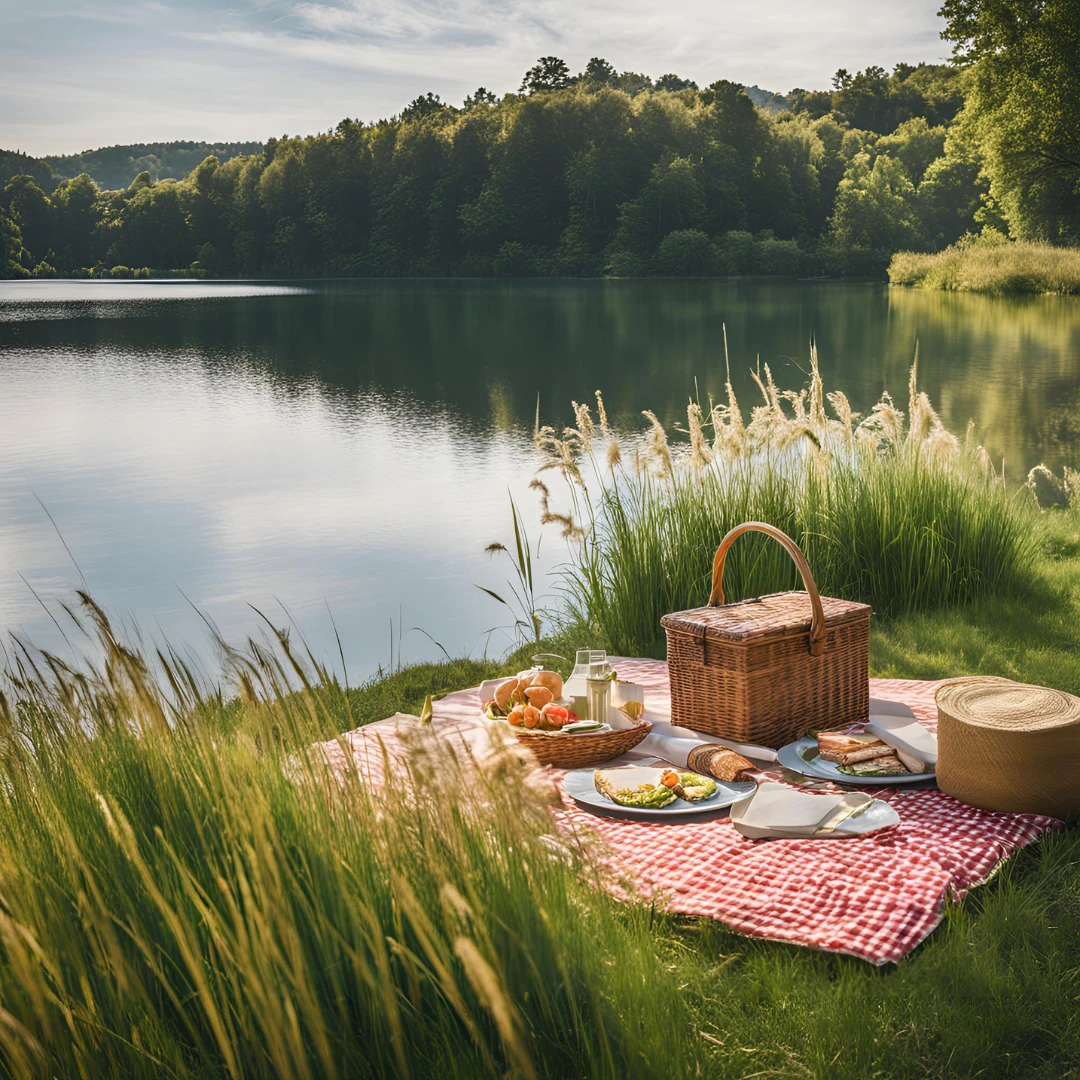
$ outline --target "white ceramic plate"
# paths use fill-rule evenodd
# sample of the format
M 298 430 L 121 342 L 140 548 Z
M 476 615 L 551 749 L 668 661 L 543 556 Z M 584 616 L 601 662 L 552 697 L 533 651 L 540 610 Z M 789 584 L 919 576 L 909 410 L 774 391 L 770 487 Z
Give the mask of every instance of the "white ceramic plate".
M 816 738 L 808 736 L 782 747 L 777 753 L 779 763 L 790 770 L 809 776 L 851 786 L 891 786 L 918 783 L 936 780 L 934 772 L 885 776 L 855 776 L 843 772 L 833 763 L 819 758 Z
M 612 802 L 595 790 L 594 769 L 579 769 L 568 772 L 564 778 L 564 789 L 578 804 L 590 809 L 607 811 L 618 815 L 656 821 L 676 821 L 724 809 L 750 794 L 756 789 L 756 782 L 725 782 L 717 779 L 717 791 L 707 799 L 693 803 L 680 799 L 662 808 L 644 808 L 623 806 Z

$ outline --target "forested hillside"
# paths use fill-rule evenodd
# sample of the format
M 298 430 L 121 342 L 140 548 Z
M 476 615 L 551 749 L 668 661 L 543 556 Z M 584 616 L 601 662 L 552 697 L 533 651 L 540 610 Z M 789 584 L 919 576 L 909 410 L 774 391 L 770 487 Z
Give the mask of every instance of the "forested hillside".
M 548 56 L 527 72 L 519 91 L 499 98 L 482 87 L 457 108 L 430 94 L 415 99 L 396 118 L 369 123 L 345 119 L 331 133 L 269 140 L 260 153 L 205 159 L 182 180 L 158 180 L 146 169 L 125 188 L 102 191 L 86 173 L 62 182 L 50 193 L 29 174 L 12 178 L 0 191 L 0 269 L 8 275 L 182 270 L 203 275 L 692 275 L 722 273 L 882 273 L 892 253 L 904 249 L 934 251 L 978 229 L 1060 243 L 1080 240 L 1079 157 L 1069 147 L 1077 62 L 1053 36 L 1003 49 L 975 23 L 956 17 L 953 33 L 966 63 L 837 71 L 830 91 L 791 90 L 780 112 L 757 107 L 741 86 L 722 79 L 703 89 L 671 73 L 655 81 L 595 58 L 578 77 L 558 58 Z M 1057 88 L 1040 100 L 1039 63 L 1054 71 Z M 1038 157 L 1055 139 L 1066 144 L 1051 163 Z M 1031 114 L 1032 93 L 1045 108 Z
M 141 172 L 147 172 L 152 180 L 184 178 L 208 156 L 214 156 L 223 163 L 236 156 L 262 153 L 262 142 L 216 143 L 185 141 L 174 141 L 162 143 L 123 145 L 85 151 L 79 154 L 48 156 L 42 159 L 51 166 L 58 179 L 70 179 L 85 173 L 102 189 L 126 188 Z

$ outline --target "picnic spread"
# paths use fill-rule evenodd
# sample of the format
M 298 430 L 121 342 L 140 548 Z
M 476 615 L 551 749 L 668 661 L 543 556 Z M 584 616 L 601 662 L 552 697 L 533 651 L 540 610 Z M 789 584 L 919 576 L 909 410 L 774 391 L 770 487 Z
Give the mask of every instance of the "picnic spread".
M 804 555 L 790 538 L 772 526 L 750 521 L 727 534 L 715 556 L 709 605 L 664 616 L 669 660 L 607 657 L 603 651 L 583 649 L 568 680 L 540 663 L 522 673 L 449 694 L 431 707 L 429 731 L 478 763 L 514 739 L 562 799 L 556 823 L 565 834 L 599 836 L 609 868 L 646 898 L 658 898 L 672 913 L 712 918 L 743 934 L 855 956 L 875 964 L 898 962 L 930 934 L 943 918 L 945 905 L 990 878 L 1006 858 L 1080 810 L 1080 699 L 1056 691 L 988 678 L 929 681 L 868 679 L 869 607 L 819 594 Z M 748 532 L 762 533 L 783 545 L 797 566 L 805 589 L 724 604 L 724 562 L 735 539 Z M 419 720 L 401 715 L 353 731 L 320 747 L 335 769 L 355 768 L 370 784 L 384 783 L 387 769 L 407 768 L 407 733 Z
M 856 956 L 875 964 L 898 962 L 939 925 L 947 902 L 960 900 L 968 890 L 988 880 L 1004 860 L 1060 823 L 1046 815 L 989 812 L 966 805 L 937 790 L 891 788 L 874 792 L 900 815 L 898 825 L 868 835 L 842 840 L 793 839 L 751 840 L 740 835 L 724 812 L 666 823 L 600 816 L 581 808 L 566 794 L 560 816 L 565 828 L 591 830 L 605 841 L 613 867 L 632 880 L 643 894 L 660 893 L 673 913 L 711 917 L 744 934 Z M 433 727 L 448 737 L 461 738 L 475 752 L 481 752 L 488 736 L 475 687 L 447 695 L 434 704 Z M 645 718 L 660 726 L 671 716 L 667 663 L 649 659 L 611 658 L 619 676 L 646 687 Z M 398 727 L 392 718 L 351 731 L 341 738 L 363 775 L 382 774 L 383 746 L 394 747 Z M 935 682 L 870 679 L 871 696 L 905 703 L 931 732 L 936 729 Z M 656 755 L 634 749 L 611 762 L 609 766 L 653 761 Z M 760 780 L 786 783 L 782 767 L 775 761 L 759 770 Z M 326 753 L 336 764 L 345 765 L 338 741 L 323 744 Z M 548 768 L 552 780 L 562 791 L 565 771 Z

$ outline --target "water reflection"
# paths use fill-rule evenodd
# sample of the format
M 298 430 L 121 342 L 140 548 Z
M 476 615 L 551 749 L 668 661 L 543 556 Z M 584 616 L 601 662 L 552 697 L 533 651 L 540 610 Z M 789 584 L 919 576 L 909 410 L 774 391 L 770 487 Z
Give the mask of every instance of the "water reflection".
M 531 507 L 525 488 L 535 464 L 528 437 L 539 400 L 542 421 L 565 422 L 569 399 L 585 400 L 601 386 L 615 423 L 637 427 L 644 407 L 676 422 L 695 386 L 702 399 L 722 395 L 725 373 L 721 328 L 727 327 L 735 386 L 745 409 L 755 400 L 748 369 L 761 358 L 784 386 L 801 384 L 810 338 L 817 338 L 825 380 L 866 411 L 885 388 L 904 401 L 908 370 L 918 341 L 921 382 L 954 430 L 975 419 L 985 443 L 1017 479 L 1040 459 L 1055 468 L 1080 461 L 1080 301 L 1068 298 L 1005 299 L 894 290 L 872 285 L 739 282 L 363 282 L 264 286 L 248 283 L 29 283 L 0 286 L 0 626 L 48 635 L 51 625 L 18 576 L 20 571 L 46 599 L 65 594 L 78 579 L 33 493 L 51 508 L 94 590 L 111 606 L 175 637 L 199 636 L 203 628 L 178 588 L 233 637 L 253 627 L 249 603 L 281 615 L 278 600 L 299 618 L 323 656 L 337 651 L 323 602 L 330 602 L 355 671 L 389 659 L 390 620 L 421 626 L 452 651 L 466 651 L 501 616 L 472 583 L 499 584 L 481 549 L 507 530 L 507 488 Z M 413 634 L 405 658 L 438 654 L 429 640 Z M 558 545 L 547 538 L 548 564 L 558 562 Z

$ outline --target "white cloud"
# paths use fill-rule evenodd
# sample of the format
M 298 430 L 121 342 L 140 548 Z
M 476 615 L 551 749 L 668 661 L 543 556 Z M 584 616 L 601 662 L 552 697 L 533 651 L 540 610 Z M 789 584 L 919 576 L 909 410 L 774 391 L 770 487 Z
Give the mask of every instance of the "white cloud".
M 397 112 L 411 98 L 430 89 L 455 102 L 480 84 L 502 91 L 516 89 L 524 70 L 542 54 L 555 53 L 579 70 L 593 54 L 605 56 L 618 67 L 658 75 L 672 70 L 705 84 L 720 76 L 783 91 L 795 86 L 825 86 L 835 68 L 941 59 L 948 51 L 939 38 L 938 0 L 903 3 L 827 0 L 813 4 L 786 0 L 755 6 L 729 0 L 686 0 L 661 6 L 653 0 L 508 0 L 499 4 L 488 0 L 273 0 L 226 5 L 214 2 L 138 6 L 45 1 L 31 8 L 0 0 L 5 33 L 0 46 L 0 61 L 8 75 L 0 95 L 0 145 L 41 153 L 71 152 L 94 145 L 173 138 L 250 139 L 275 133 L 326 130 L 346 115 L 371 120 Z

